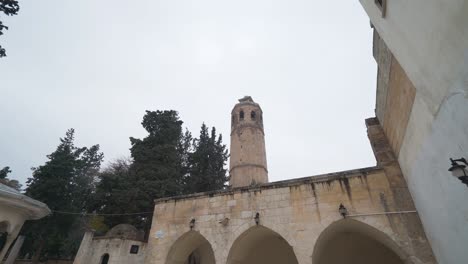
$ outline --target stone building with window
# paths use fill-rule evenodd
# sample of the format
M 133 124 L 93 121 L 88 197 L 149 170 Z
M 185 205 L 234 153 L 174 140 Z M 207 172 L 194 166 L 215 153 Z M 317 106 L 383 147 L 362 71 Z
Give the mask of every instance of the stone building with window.
M 86 232 L 80 245 L 80 247 L 75 257 L 74 264 L 87 264 L 91 263 L 100 264 L 112 264 L 143 263 L 145 255 L 146 244 L 144 241 L 144 233 L 132 226 L 127 224 L 120 224 L 111 229 L 103 236 L 95 237 L 93 231 Z

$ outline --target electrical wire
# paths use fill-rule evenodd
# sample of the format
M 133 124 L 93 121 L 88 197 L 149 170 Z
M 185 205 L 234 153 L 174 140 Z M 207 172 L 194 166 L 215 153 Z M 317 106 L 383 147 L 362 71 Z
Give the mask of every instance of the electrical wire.
M 87 215 L 94 216 L 123 216 L 136 215 L 140 215 L 153 214 L 153 212 L 147 212 L 129 213 L 117 213 L 113 214 L 97 213 L 89 213 L 85 212 L 81 213 L 75 212 L 69 212 L 63 211 L 51 210 L 53 213 L 60 214 L 76 215 L 80 215 L 87 216 Z

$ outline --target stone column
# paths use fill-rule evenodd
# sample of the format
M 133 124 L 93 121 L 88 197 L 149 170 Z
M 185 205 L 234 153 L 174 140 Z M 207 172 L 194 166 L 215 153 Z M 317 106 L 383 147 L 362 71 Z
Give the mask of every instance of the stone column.
M 16 239 L 16 241 L 11 250 L 5 263 L 3 264 L 13 264 L 16 259 L 23 244 L 25 237 L 21 235 Z

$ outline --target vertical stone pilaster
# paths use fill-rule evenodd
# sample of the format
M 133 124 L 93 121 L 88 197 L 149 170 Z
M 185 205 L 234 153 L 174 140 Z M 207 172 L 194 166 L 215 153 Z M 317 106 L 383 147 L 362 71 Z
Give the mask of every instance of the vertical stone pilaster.
M 378 166 L 384 169 L 389 185 L 391 192 L 392 202 L 388 203 L 384 193 L 381 194 L 381 201 L 385 201 L 384 208 L 387 211 L 399 212 L 400 211 L 415 211 L 416 209 L 411 196 L 397 159 L 391 147 L 378 118 L 370 118 L 365 120 L 369 138 Z M 420 219 L 418 213 L 403 213 L 399 214 L 392 214 L 387 215 L 388 220 L 394 232 L 399 235 L 402 240 L 408 240 L 411 250 L 411 254 L 410 258 L 416 259 L 422 263 L 436 263 L 431 247 L 427 239 Z

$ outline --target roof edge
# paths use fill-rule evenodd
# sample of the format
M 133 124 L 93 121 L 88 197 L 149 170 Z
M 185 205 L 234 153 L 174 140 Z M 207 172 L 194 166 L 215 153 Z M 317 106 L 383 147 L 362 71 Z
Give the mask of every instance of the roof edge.
M 384 170 L 378 166 L 374 166 L 372 167 L 368 167 L 351 170 L 342 171 L 299 178 L 292 179 L 261 184 L 253 186 L 240 187 L 204 192 L 182 195 L 160 198 L 154 200 L 155 204 L 161 203 L 173 200 L 175 201 L 180 200 L 202 197 L 207 196 L 216 196 L 248 191 L 257 191 L 267 189 L 282 188 L 286 187 L 299 185 L 313 183 L 317 183 L 331 181 L 340 179 L 345 178 L 350 178 L 364 176 L 369 174 L 379 172 Z
M 34 220 L 42 218 L 50 214 L 51 212 L 47 205 L 41 202 L 31 198 L 25 195 L 15 191 L 15 192 L 9 190 L 3 187 L 0 191 L 0 198 L 8 199 L 5 205 L 19 208 L 27 212 L 27 214 L 30 218 L 27 220 Z

